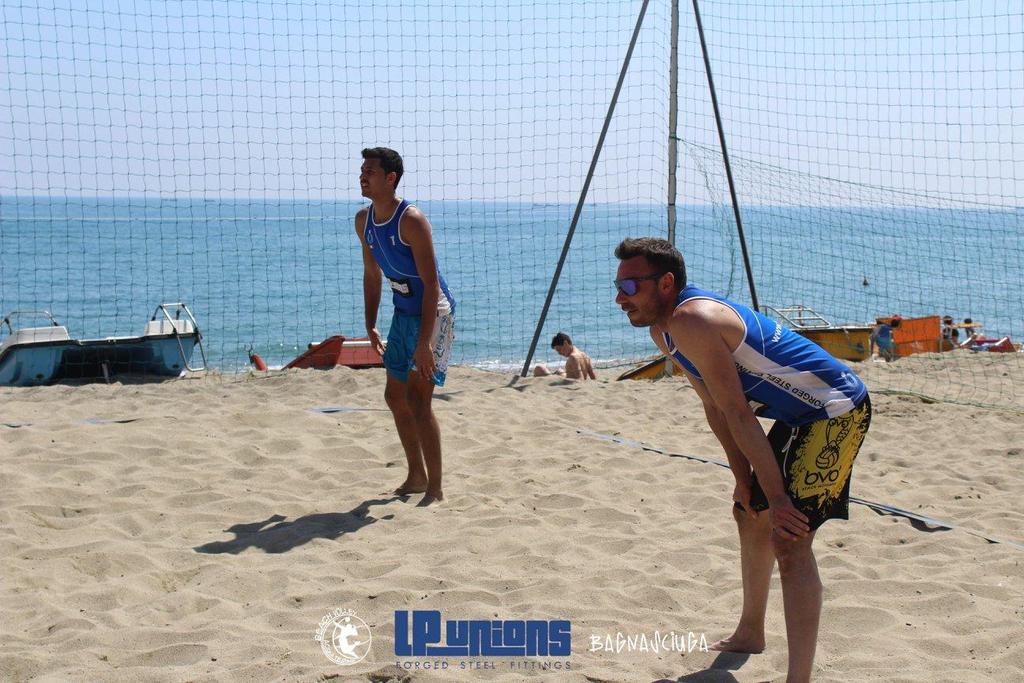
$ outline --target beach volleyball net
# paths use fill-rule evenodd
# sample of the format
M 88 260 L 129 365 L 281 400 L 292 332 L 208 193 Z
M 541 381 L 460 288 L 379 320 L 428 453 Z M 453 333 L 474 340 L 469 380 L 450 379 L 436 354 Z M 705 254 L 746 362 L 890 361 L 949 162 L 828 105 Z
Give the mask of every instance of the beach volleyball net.
M 70 2 L 29 2 L 3 8 L 0 59 L 6 76 L 0 89 L 0 251 L 0 303 L 6 309 L 48 309 L 76 338 L 138 333 L 157 302 L 186 301 L 204 332 L 211 366 L 228 370 L 246 367 L 249 345 L 272 366 L 286 363 L 314 342 L 335 334 L 364 336 L 361 254 L 352 219 L 362 205 L 358 179 L 362 148 L 384 145 L 400 151 L 406 164 L 398 192 L 418 204 L 432 223 L 440 267 L 458 302 L 454 362 L 510 370 L 522 363 L 638 17 L 639 4 L 596 0 L 452 3 L 428 0 L 364 3 L 233 2 L 108 4 L 88 9 Z M 615 316 L 612 251 L 621 234 L 665 233 L 668 91 L 668 5 L 652 2 L 637 41 L 569 261 L 543 336 L 565 329 L 600 359 L 623 361 L 651 353 L 648 343 Z M 386 334 L 392 307 L 386 286 L 378 324 Z
M 384 144 L 404 155 L 406 172 L 398 189 L 431 219 L 440 266 L 457 300 L 456 363 L 519 371 L 536 334 L 535 362 L 557 363 L 550 337 L 563 330 L 603 366 L 627 367 L 656 352 L 645 331 L 631 328 L 614 302 L 615 245 L 626 236 L 669 235 L 670 177 L 677 181 L 675 235 L 694 282 L 749 304 L 751 299 L 692 3 L 678 4 L 678 87 L 672 92 L 672 2 L 529 1 L 460 3 L 405 0 L 360 5 L 286 2 L 136 3 L 85 8 L 70 2 L 24 2 L 0 9 L 4 41 L 0 42 L 0 309 L 48 309 L 77 339 L 140 333 L 157 303 L 187 301 L 203 332 L 210 365 L 227 371 L 245 368 L 250 345 L 273 366 L 285 364 L 316 340 L 363 334 L 362 259 L 354 229 L 361 148 Z M 1024 337 L 1019 195 L 1024 149 L 1014 99 L 1022 69 L 1022 16 L 1007 3 L 761 2 L 701 2 L 703 26 L 759 303 L 774 310 L 808 306 L 835 326 L 865 326 L 879 317 L 971 319 L 984 327 L 957 328 L 960 343 L 972 332 L 1013 345 Z M 905 326 L 922 329 L 894 365 L 862 361 L 856 366 L 874 388 L 913 391 L 951 400 L 997 404 L 1021 400 L 1001 369 L 1022 356 L 966 349 L 942 353 L 941 327 L 928 322 Z M 543 326 L 536 326 L 578 204 L 577 227 Z M 630 57 L 611 118 L 607 113 L 628 53 Z M 386 295 L 377 319 L 386 331 L 391 305 Z
M 1015 120 L 1016 81 L 1024 68 L 1024 53 L 1012 47 L 1024 43 L 1024 14 L 1006 4 L 909 1 L 900 3 L 835 3 L 701 2 L 702 17 L 759 304 L 771 314 L 778 309 L 795 322 L 802 306 L 819 315 L 804 315 L 809 324 L 860 327 L 816 336 L 833 344 L 832 351 L 864 358 L 866 329 L 880 319 L 902 318 L 902 327 L 894 329 L 896 363 L 861 361 L 855 367 L 873 389 L 908 391 L 958 401 L 1024 407 L 1024 397 L 1016 384 L 1023 356 L 1011 352 L 1024 336 L 1021 181 L 1024 176 L 1024 135 Z M 698 36 L 684 28 L 680 45 L 680 184 L 684 202 L 701 196 L 693 215 L 735 232 L 735 222 L 714 115 L 707 97 L 707 82 Z M 733 236 L 715 247 L 716 258 L 707 264 L 704 234 L 684 230 L 680 244 L 700 282 L 750 301 L 749 288 Z

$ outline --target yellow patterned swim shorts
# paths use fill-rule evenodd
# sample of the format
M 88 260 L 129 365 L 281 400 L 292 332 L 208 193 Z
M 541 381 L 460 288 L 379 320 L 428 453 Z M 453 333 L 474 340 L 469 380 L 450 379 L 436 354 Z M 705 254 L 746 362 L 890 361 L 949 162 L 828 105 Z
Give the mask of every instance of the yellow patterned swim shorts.
M 808 517 L 811 530 L 818 529 L 828 518 L 848 519 L 849 490 L 852 467 L 868 430 L 871 419 L 870 399 L 866 397 L 857 408 L 839 416 L 794 428 L 777 421 L 768 436 L 790 497 L 796 508 Z M 768 509 L 768 502 L 755 477 L 750 506 L 757 511 Z

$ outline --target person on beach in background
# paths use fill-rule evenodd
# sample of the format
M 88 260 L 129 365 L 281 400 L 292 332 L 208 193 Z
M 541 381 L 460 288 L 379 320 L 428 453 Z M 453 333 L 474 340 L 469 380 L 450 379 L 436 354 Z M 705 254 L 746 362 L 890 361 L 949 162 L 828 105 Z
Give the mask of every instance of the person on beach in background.
M 980 325 L 976 326 L 973 322 L 972 318 L 964 318 L 961 326 L 964 330 L 965 340 L 959 344 L 961 348 L 968 348 L 973 345 L 978 335 L 976 330 Z
M 432 409 L 434 386 L 443 386 L 454 337 L 455 300 L 439 270 L 435 255 L 430 224 L 424 214 L 407 200 L 396 196 L 396 188 L 403 174 L 403 161 L 396 151 L 382 147 L 363 149 L 359 180 L 362 195 L 371 201 L 370 205 L 359 210 L 355 218 L 355 229 L 363 249 L 363 287 L 366 331 L 372 345 L 382 355 L 387 374 L 384 398 L 392 414 L 408 462 L 408 476 L 394 492 L 399 495 L 425 493 L 422 504 L 443 500 L 442 479 L 442 454 L 439 426 Z M 382 290 L 382 273 L 391 285 L 394 310 L 386 346 L 382 342 L 377 326 L 377 316 Z
M 959 331 L 954 325 L 952 316 L 947 315 L 942 318 L 941 334 L 942 346 L 941 350 L 945 351 L 959 347 Z
M 596 379 L 591 359 L 586 353 L 574 345 L 568 334 L 559 331 L 553 338 L 550 346 L 560 355 L 566 358 L 564 370 L 558 370 L 553 373 L 543 364 L 538 364 L 534 369 L 534 376 L 547 376 L 553 374 L 563 375 L 567 378 L 577 380 Z
M 687 283 L 683 256 L 669 241 L 653 238 L 623 240 L 614 253 L 619 260 L 616 300 L 634 327 L 648 327 L 654 343 L 682 369 L 702 401 L 707 421 L 723 448 L 735 480 L 732 511 L 739 533 L 744 607 L 734 634 L 712 645 L 716 650 L 756 654 L 765 648 L 765 617 L 771 576 L 776 560 L 779 564 L 788 644 L 788 683 L 810 681 L 815 652 L 823 592 L 812 547 L 816 529 L 829 518 L 848 518 L 849 483 L 853 463 L 869 427 L 871 411 L 867 388 L 853 372 L 820 347 L 748 307 Z M 776 420 L 767 436 L 756 418 L 760 417 Z
M 895 344 L 892 333 L 893 328 L 889 318 L 880 317 L 876 319 L 876 323 L 869 336 L 869 342 L 871 357 L 872 360 L 879 360 L 879 355 L 887 362 L 891 362 L 895 360 Z

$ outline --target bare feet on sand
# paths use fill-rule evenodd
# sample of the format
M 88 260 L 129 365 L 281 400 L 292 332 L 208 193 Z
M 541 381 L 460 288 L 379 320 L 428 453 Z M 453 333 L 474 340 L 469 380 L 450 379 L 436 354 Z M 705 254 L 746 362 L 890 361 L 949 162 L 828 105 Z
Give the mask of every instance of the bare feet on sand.
M 708 649 L 716 651 L 750 654 L 760 654 L 765 648 L 765 641 L 763 635 L 759 637 L 739 633 L 738 631 L 731 636 L 718 641 L 710 645 Z
M 407 479 L 407 480 L 394 490 L 394 494 L 400 496 L 406 496 L 426 492 L 428 487 L 426 481 L 416 481 Z
M 423 507 L 444 502 L 444 495 L 442 491 L 438 490 L 436 491 L 427 491 L 422 500 L 418 504 L 419 507 Z

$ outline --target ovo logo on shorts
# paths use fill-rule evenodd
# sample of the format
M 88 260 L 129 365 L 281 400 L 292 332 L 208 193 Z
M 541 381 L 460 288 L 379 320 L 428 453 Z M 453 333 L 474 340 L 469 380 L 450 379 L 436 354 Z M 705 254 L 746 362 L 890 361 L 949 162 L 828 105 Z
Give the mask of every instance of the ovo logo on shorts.
M 319 642 L 324 653 L 331 661 L 343 666 L 353 665 L 361 661 L 369 654 L 372 637 L 368 625 L 351 610 L 338 608 L 325 615 L 320 621 L 315 640 Z

